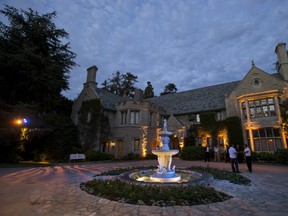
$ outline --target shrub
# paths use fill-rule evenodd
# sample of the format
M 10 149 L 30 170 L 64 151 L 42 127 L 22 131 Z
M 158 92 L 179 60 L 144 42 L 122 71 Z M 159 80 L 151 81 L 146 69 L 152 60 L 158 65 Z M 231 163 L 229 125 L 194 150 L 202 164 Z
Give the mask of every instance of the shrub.
M 138 204 L 154 206 L 167 206 L 182 205 L 180 206 L 191 205 L 206 204 L 215 202 L 219 202 L 227 200 L 232 197 L 222 192 L 217 192 L 214 188 L 207 186 L 201 185 L 189 186 L 185 187 L 161 186 L 152 185 L 148 186 L 142 186 L 125 182 L 118 180 L 113 181 L 109 180 L 104 181 L 102 180 L 93 180 L 81 184 L 81 189 L 91 194 L 113 200 L 115 201 L 128 203 L 133 204 Z
M 247 178 L 237 173 L 234 173 L 226 170 L 222 170 L 217 168 L 205 167 L 197 166 L 193 166 L 189 168 L 193 170 L 198 170 L 206 172 L 211 173 L 215 179 L 223 180 L 227 180 L 232 183 L 236 184 L 245 185 L 250 185 L 251 181 Z
M 132 152 L 130 153 L 129 153 L 121 158 L 124 160 L 140 160 L 141 158 L 142 157 L 138 154 L 136 154 Z
M 200 160 L 204 159 L 204 152 L 203 147 L 199 146 L 187 146 L 180 150 L 179 157 L 183 160 Z
M 273 152 L 260 152 L 258 153 L 257 154 L 258 160 L 261 161 L 267 162 L 271 162 L 275 161 L 275 156 Z
M 114 159 L 114 155 L 108 153 L 104 153 L 99 151 L 91 150 L 89 150 L 85 152 L 86 158 L 87 160 L 92 161 L 97 161 L 110 160 Z
M 157 155 L 151 154 L 147 154 L 145 158 L 146 159 L 155 159 L 153 160 L 157 159 Z
M 258 160 L 258 156 L 257 152 L 251 152 L 251 157 L 253 162 L 257 162 Z
M 288 164 L 288 149 L 280 149 L 276 151 L 274 155 L 275 155 L 275 159 L 276 163 L 283 164 Z

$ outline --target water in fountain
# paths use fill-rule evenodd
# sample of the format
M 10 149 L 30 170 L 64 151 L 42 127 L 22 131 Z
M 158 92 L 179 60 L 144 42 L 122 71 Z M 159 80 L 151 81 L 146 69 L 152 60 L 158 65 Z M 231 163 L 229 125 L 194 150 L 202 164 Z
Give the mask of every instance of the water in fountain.
M 168 120 L 164 119 L 164 125 L 163 130 L 158 133 L 161 138 L 161 141 L 162 145 L 160 149 L 151 151 L 153 154 L 157 155 L 158 159 L 158 168 L 157 172 L 150 176 L 150 180 L 156 182 L 176 182 L 180 181 L 181 177 L 181 175 L 175 173 L 175 166 L 174 165 L 171 169 L 172 160 L 172 156 L 178 154 L 179 150 L 170 150 L 169 145 L 170 140 L 169 136 L 173 134 L 167 130 L 167 121 Z

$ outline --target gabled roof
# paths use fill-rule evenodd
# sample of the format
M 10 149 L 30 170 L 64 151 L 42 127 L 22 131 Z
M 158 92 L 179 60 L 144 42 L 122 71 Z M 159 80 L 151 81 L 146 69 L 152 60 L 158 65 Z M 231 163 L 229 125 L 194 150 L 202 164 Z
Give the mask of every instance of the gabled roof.
M 182 92 L 171 94 L 169 94 L 157 97 L 146 99 L 162 107 L 166 110 L 167 114 L 175 114 L 173 115 L 181 114 L 194 113 L 206 111 L 219 110 L 225 109 L 225 96 L 230 94 L 239 82 L 240 81 L 233 82 L 211 86 L 201 88 Z
M 287 88 L 288 86 L 286 81 L 284 81 L 280 74 L 276 75 L 277 74 L 270 74 L 260 69 L 254 65 L 252 67 L 246 75 L 240 82 L 234 90 L 236 96 L 239 96 L 247 94 L 255 93 L 259 93 L 271 90 Z
M 104 89 L 96 88 L 96 91 L 99 96 L 101 103 L 104 108 L 105 109 L 112 110 L 116 110 L 115 106 L 120 102 L 126 99 L 118 95 L 112 93 Z

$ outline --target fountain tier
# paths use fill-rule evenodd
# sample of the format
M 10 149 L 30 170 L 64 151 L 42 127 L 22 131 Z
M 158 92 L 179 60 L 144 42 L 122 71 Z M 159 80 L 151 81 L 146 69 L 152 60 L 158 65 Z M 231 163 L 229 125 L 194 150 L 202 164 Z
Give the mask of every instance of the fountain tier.
M 169 148 L 169 144 L 170 140 L 169 135 L 172 135 L 172 133 L 167 131 L 167 123 L 165 118 L 164 123 L 164 130 L 158 133 L 161 138 L 162 147 L 158 150 L 153 150 L 152 153 L 158 156 L 158 169 L 156 173 L 150 176 L 150 180 L 157 182 L 176 182 L 180 180 L 181 176 L 175 173 L 175 165 L 171 170 L 172 156 L 178 154 L 179 150 L 170 150 Z

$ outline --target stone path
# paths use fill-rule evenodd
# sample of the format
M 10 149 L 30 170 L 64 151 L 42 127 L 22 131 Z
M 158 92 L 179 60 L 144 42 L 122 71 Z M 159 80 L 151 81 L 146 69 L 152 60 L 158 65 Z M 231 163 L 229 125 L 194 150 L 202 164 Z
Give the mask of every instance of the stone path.
M 92 179 L 94 175 L 102 172 L 111 169 L 135 166 L 149 166 L 156 165 L 157 161 L 149 160 L 151 161 L 125 162 L 102 162 L 92 163 L 62 164 L 47 167 L 27 168 L 4 168 L 0 169 L 0 216 L 18 215 L 25 216 L 46 216 L 77 216 L 81 215 L 94 216 L 135 216 L 170 216 L 211 215 L 215 216 L 251 215 L 267 216 L 274 215 L 280 216 L 288 215 L 288 166 L 254 165 L 254 173 L 249 173 L 245 164 L 240 164 L 241 174 L 252 180 L 252 186 L 245 186 L 232 184 L 226 181 L 215 180 L 211 182 L 212 186 L 217 190 L 222 191 L 233 196 L 233 198 L 223 202 L 205 205 L 187 206 L 159 207 L 140 205 L 132 205 L 115 202 L 88 194 L 80 189 L 80 183 Z M 176 168 L 185 168 L 191 166 L 207 166 L 209 163 L 199 162 L 184 161 L 174 158 L 172 163 L 176 165 Z M 231 170 L 229 163 L 216 163 L 210 162 L 208 166 Z

